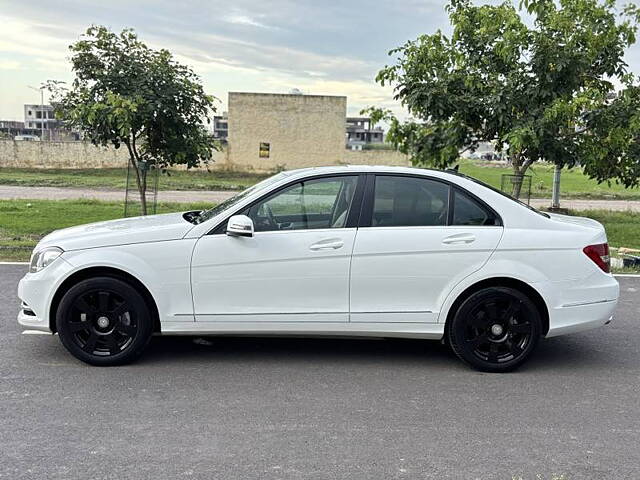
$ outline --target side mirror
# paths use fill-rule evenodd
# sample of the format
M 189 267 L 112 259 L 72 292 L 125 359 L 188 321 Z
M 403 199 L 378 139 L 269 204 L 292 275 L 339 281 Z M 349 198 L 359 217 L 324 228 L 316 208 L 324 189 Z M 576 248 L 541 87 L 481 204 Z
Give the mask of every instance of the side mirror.
M 254 227 L 253 222 L 250 218 L 245 215 L 236 215 L 229 218 L 227 225 L 226 234 L 230 236 L 235 236 L 252 237 L 254 232 Z

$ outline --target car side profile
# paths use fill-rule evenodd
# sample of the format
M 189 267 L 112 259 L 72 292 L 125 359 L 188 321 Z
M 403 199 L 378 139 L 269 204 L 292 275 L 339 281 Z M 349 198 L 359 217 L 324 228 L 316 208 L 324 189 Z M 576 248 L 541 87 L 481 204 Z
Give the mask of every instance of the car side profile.
M 17 320 L 25 328 L 57 333 L 64 346 L 77 358 L 93 365 L 117 365 L 138 358 L 153 334 L 242 335 L 329 335 L 444 339 L 460 359 L 479 370 L 499 372 L 512 370 L 529 358 L 541 337 L 551 337 L 605 325 L 612 320 L 620 287 L 610 272 L 607 239 L 602 225 L 590 219 L 539 212 L 473 179 L 451 172 L 399 167 L 342 166 L 313 168 L 278 173 L 209 210 L 113 220 L 55 231 L 41 240 L 34 250 L 29 271 L 20 282 L 18 293 L 23 305 Z

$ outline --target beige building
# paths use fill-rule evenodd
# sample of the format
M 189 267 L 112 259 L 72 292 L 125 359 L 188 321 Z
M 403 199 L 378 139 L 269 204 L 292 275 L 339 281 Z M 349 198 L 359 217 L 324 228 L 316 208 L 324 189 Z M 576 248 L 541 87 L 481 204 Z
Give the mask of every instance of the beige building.
M 228 149 L 227 156 L 228 168 L 271 171 L 283 168 L 290 169 L 310 166 L 333 165 L 344 162 L 345 144 L 346 96 L 248 93 L 229 92 L 228 101 Z

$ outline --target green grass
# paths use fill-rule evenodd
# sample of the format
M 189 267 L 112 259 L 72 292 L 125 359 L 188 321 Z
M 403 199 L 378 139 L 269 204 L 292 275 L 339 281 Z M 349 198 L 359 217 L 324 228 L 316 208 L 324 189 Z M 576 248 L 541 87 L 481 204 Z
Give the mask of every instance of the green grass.
M 31 251 L 39 239 L 54 230 L 71 226 L 100 221 L 122 218 L 124 209 L 124 204 L 116 202 L 106 202 L 91 200 L 61 200 L 57 201 L 41 200 L 0 200 L 0 260 L 28 260 Z M 158 205 L 158 213 L 162 213 L 210 208 L 212 204 L 194 204 L 162 203 Z
M 68 187 L 79 188 L 124 189 L 126 185 L 126 170 L 114 168 L 78 169 L 34 169 L 0 168 L 0 185 Z M 260 174 L 245 172 L 238 172 L 216 171 L 217 172 L 173 170 L 166 174 L 161 174 L 159 181 L 159 189 L 164 190 L 242 190 L 269 176 L 269 174 Z
M 609 211 L 603 210 L 587 210 L 585 211 L 579 211 L 569 212 L 573 215 L 592 218 L 602 223 L 605 227 L 609 244 L 613 247 L 624 247 L 636 249 L 640 249 L 640 212 Z
M 613 183 L 609 185 L 605 183 L 600 184 L 584 175 L 581 168 L 563 169 L 561 177 L 561 198 L 576 198 L 640 200 L 640 188 L 627 189 L 621 185 Z M 502 174 L 513 174 L 512 168 L 505 166 L 497 166 L 493 164 L 473 162 L 468 160 L 461 160 L 460 165 L 460 172 L 485 182 L 500 189 Z M 527 173 L 531 178 L 531 194 L 533 198 L 544 198 L 551 197 L 553 178 L 553 166 L 545 164 L 537 164 L 530 168 Z

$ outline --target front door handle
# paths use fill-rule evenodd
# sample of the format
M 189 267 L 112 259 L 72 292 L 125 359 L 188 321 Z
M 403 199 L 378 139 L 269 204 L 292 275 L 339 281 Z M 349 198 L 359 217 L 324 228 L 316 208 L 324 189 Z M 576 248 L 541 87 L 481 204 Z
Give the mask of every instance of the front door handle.
M 313 251 L 328 250 L 333 250 L 341 248 L 344 246 L 344 242 L 341 240 L 330 239 L 332 240 L 324 240 L 311 245 L 309 249 Z
M 452 235 L 443 239 L 441 243 L 449 245 L 464 244 L 469 244 L 475 241 L 476 237 L 472 234 L 468 234 L 462 233 L 464 234 L 458 234 Z

